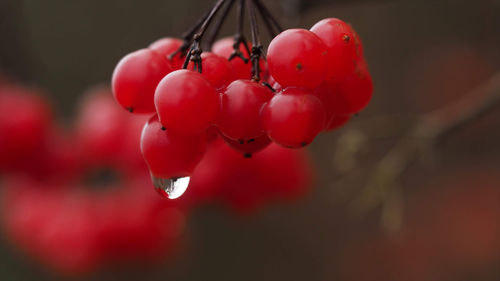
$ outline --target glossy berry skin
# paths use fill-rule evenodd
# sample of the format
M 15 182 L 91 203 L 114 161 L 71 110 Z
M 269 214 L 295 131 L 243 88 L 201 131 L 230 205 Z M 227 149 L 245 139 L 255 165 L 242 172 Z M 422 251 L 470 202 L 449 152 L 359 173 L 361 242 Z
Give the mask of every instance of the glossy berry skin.
M 182 46 L 183 42 L 182 40 L 175 38 L 165 37 L 167 38 L 161 38 L 149 45 L 149 48 L 159 53 L 167 58 L 173 68 L 173 70 L 177 70 L 182 68 L 186 56 L 181 57 L 181 54 L 176 54 L 172 59 L 168 58 Z
M 335 115 L 351 115 L 359 112 L 367 106 L 373 95 L 373 81 L 367 69 L 365 61 L 362 61 L 358 63 L 356 70 L 351 73 L 339 82 L 334 82 L 330 80 L 325 81 L 322 85 L 315 90 L 315 94 L 323 103 L 327 112 L 327 117 L 330 118 Z
M 221 133 L 227 137 L 234 140 L 248 140 L 260 136 L 264 134 L 264 129 L 260 120 L 260 113 L 264 104 L 268 102 L 274 95 L 272 91 L 266 87 L 249 80 L 236 80 L 229 85 L 221 96 L 221 106 L 217 120 L 217 125 Z
M 251 71 L 252 67 L 251 62 L 245 63 L 240 57 L 236 57 L 229 61 L 233 69 L 234 73 L 234 79 L 251 79 L 252 77 Z M 212 52 L 228 60 L 234 50 L 233 46 L 234 42 L 234 38 L 228 37 L 216 41 L 212 47 Z M 265 61 L 261 58 L 260 63 L 261 76 L 263 79 L 266 75 L 267 69 L 267 65 Z M 249 59 L 250 56 L 245 47 L 241 43 L 240 50 L 245 58 Z M 250 50 L 251 50 L 251 45 L 247 44 Z
M 296 148 L 305 146 L 312 142 L 316 136 L 324 129 L 326 120 L 326 114 L 323 105 L 319 99 L 315 96 L 310 91 L 298 88 L 287 88 L 282 93 L 275 96 L 270 101 L 264 108 L 261 115 L 266 132 L 273 141 L 285 147 Z
M 319 85 L 325 78 L 328 66 L 327 62 L 328 54 L 327 47 L 320 38 L 310 31 L 302 29 L 289 29 L 276 36 L 270 43 L 267 54 L 270 75 L 283 87 L 293 86 L 313 89 Z
M 356 48 L 356 55 L 358 59 L 364 59 L 364 49 L 363 44 L 359 35 L 352 27 L 351 25 L 350 27 L 354 37 L 354 41 Z
M 114 71 L 112 79 L 112 87 L 115 98 L 120 105 L 129 111 L 135 113 L 152 113 L 155 111 L 154 102 L 154 96 L 155 90 L 160 80 L 173 70 L 166 58 L 158 53 L 150 49 L 142 49 L 129 54 L 120 60 Z
M 210 52 L 205 52 L 201 54 L 202 62 L 202 74 L 212 85 L 215 89 L 220 89 L 226 86 L 234 80 L 234 76 L 233 69 L 231 65 L 227 59 Z M 194 70 L 194 63 L 190 62 L 188 66 L 188 70 Z
M 254 138 L 246 140 L 235 140 L 225 137 L 227 136 L 222 135 L 222 137 L 227 144 L 234 149 L 242 153 L 244 157 L 249 158 L 254 154 L 264 149 L 269 146 L 272 142 L 268 136 L 264 134 L 264 135 Z
M 164 127 L 173 130 L 186 134 L 197 134 L 207 129 L 215 119 L 219 108 L 219 96 L 212 85 L 200 74 L 196 72 L 188 70 L 177 70 L 166 76 L 158 85 L 155 95 L 155 104 L 159 118 Z
M 330 79 L 338 80 L 353 72 L 359 59 L 362 57 L 362 50 L 358 35 L 354 33 L 352 29 L 348 24 L 337 18 L 329 18 L 321 21 L 314 25 L 311 29 L 328 47 L 328 69 L 327 78 Z
M 182 177 L 190 175 L 202 157 L 206 146 L 206 139 L 204 135 L 187 135 L 179 134 L 174 131 L 168 130 L 163 130 L 158 118 L 155 116 L 148 121 L 143 130 L 141 138 L 141 151 L 152 175 L 156 177 L 165 179 Z

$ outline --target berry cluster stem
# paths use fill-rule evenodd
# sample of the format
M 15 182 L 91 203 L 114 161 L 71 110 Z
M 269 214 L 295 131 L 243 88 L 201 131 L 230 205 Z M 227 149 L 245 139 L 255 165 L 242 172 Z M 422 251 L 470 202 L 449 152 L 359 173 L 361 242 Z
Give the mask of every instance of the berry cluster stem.
M 198 31 L 203 23 L 207 18 L 209 15 L 211 10 L 205 12 L 202 17 L 198 19 L 198 20 L 193 27 L 182 35 L 183 39 L 183 43 L 180 48 L 173 53 L 169 55 L 169 59 L 173 59 L 175 56 L 179 55 L 181 58 L 186 56 L 186 55 L 192 44 L 194 34 Z
M 211 47 L 213 44 L 218 36 L 221 29 L 228 15 L 236 0 L 229 0 L 228 4 L 227 4 L 222 13 L 222 15 L 218 20 L 211 34 L 210 33 L 210 38 L 207 42 L 207 49 Z
M 263 52 L 263 47 L 260 41 L 259 37 L 259 33 L 257 21 L 255 11 L 255 0 L 247 0 L 247 6 L 249 14 L 250 20 L 251 29 L 252 43 L 252 48 L 251 52 L 250 59 L 252 63 L 252 80 L 259 82 L 260 80 L 260 59 L 263 55 L 264 51 Z
M 250 51 L 246 42 L 243 29 L 244 25 L 244 4 L 245 0 L 239 0 L 237 10 L 237 32 L 235 36 L 234 35 L 233 53 L 230 55 L 229 60 L 230 61 L 237 57 L 238 58 L 244 61 L 245 65 L 249 61 L 243 54 L 240 50 L 240 47 L 243 43 L 243 45 L 249 55 Z
M 274 35 L 275 34 L 280 33 L 284 30 L 281 25 L 268 9 L 262 3 L 260 0 L 253 0 L 259 11 L 267 26 L 272 29 Z M 274 25 L 274 27 L 271 26 Z M 275 37 L 275 36 L 276 35 L 272 36 Z
M 207 47 L 213 44 L 219 33 L 233 5 L 238 1 L 237 10 L 237 30 L 234 38 L 233 51 L 228 59 L 231 60 L 238 58 L 247 63 L 251 60 L 252 66 L 251 76 L 253 80 L 257 82 L 261 81 L 260 72 L 260 60 L 264 55 L 263 47 L 261 43 L 256 14 L 256 10 L 259 12 L 268 30 L 269 34 L 273 37 L 283 30 L 281 26 L 260 0 L 218 0 L 215 5 L 200 18 L 194 26 L 183 35 L 184 41 L 180 48 L 169 56 L 170 59 L 178 55 L 185 58 L 183 68 L 186 69 L 191 61 L 194 63 L 194 69 L 202 74 L 202 61 L 201 57 L 202 51 L 201 42 L 210 25 L 214 20 L 218 12 L 224 7 L 222 14 L 218 19 L 210 35 L 210 39 L 203 46 Z M 247 43 L 244 33 L 245 3 L 248 10 L 252 40 L 252 48 L 250 49 Z M 246 58 L 241 49 L 242 45 L 250 57 Z
M 200 46 L 200 43 L 208 27 L 213 20 L 215 16 L 220 9 L 227 0 L 218 0 L 215 5 L 208 14 L 208 15 L 202 23 L 197 32 L 192 36 L 193 42 L 184 62 L 183 68 L 186 69 L 190 61 L 193 61 L 195 65 L 195 70 L 197 69 L 201 74 L 202 70 L 201 56 L 202 50 Z

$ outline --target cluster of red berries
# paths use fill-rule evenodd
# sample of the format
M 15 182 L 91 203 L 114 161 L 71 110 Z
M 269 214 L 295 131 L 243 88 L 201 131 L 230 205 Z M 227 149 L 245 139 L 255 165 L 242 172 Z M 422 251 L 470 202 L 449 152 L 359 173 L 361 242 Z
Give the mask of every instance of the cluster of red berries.
M 151 262 L 172 254 L 179 242 L 188 212 L 201 204 L 220 203 L 239 213 L 252 212 L 267 204 L 298 198 L 311 187 L 313 172 L 306 151 L 286 149 L 272 144 L 252 159 L 245 159 L 215 134 L 208 136 L 206 152 L 192 174 L 190 188 L 181 199 L 173 201 L 162 200 L 147 188 L 151 185 L 148 172 L 139 148 L 141 131 L 149 116 L 130 115 L 116 104 L 109 89 L 97 86 L 84 94 L 78 105 L 78 112 L 70 130 L 58 126 L 51 108 L 38 90 L 12 83 L 0 85 L 0 173 L 2 177 L 2 222 L 7 233 L 16 245 L 51 268 L 67 274 L 80 274 L 109 263 L 132 260 L 136 262 L 140 260 Z
M 97 88 L 87 93 L 79 106 L 79 112 L 72 131 L 57 126 L 50 106 L 37 90 L 9 82 L 0 86 L 0 174 L 2 178 L 2 222 L 9 237 L 22 249 L 51 268 L 61 272 L 73 274 L 87 271 L 108 262 L 157 259 L 171 253 L 185 224 L 185 207 L 171 202 L 165 202 L 144 188 L 150 185 L 147 169 L 139 150 L 139 137 L 145 117 L 141 121 L 130 116 L 116 105 L 109 90 Z
M 159 39 L 147 48 L 128 54 L 118 64 L 114 72 L 112 82 L 114 95 L 119 104 L 133 113 L 156 113 L 146 125 L 142 134 L 141 149 L 156 184 L 164 189 L 166 180 L 171 179 L 167 185 L 175 184 L 175 180 L 190 176 L 206 150 L 207 135 L 218 134 L 232 147 L 241 152 L 248 158 L 274 142 L 288 148 L 299 148 L 310 144 L 320 132 L 333 130 L 341 126 L 368 104 L 374 87 L 363 56 L 363 48 L 359 37 L 351 26 L 338 19 L 331 18 L 320 21 L 309 30 L 301 29 L 286 30 L 274 38 L 269 46 L 266 60 L 259 56 L 259 46 L 252 46 L 251 51 L 247 43 L 227 38 L 215 42 L 210 52 L 203 53 L 194 45 L 187 54 L 182 52 L 185 42 L 172 38 Z

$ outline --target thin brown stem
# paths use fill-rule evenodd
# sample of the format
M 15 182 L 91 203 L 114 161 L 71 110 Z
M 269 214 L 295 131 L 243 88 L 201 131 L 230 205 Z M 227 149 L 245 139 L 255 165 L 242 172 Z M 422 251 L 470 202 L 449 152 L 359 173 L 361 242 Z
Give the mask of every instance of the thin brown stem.
M 217 21 L 215 27 L 214 27 L 212 32 L 209 37 L 210 38 L 207 42 L 208 48 L 212 46 L 219 34 L 226 19 L 230 12 L 233 5 L 236 0 L 230 0 L 227 4 L 222 13 L 222 15 Z
M 239 0 L 237 8 L 237 32 L 235 36 L 234 35 L 233 51 L 228 60 L 230 61 L 236 58 L 240 58 L 246 64 L 250 60 L 244 56 L 239 47 L 243 44 L 243 45 L 248 55 L 250 53 L 244 33 L 243 26 L 244 28 L 244 4 L 245 0 Z
M 217 2 L 203 22 L 201 26 L 198 31 L 193 36 L 193 42 L 184 62 L 183 67 L 185 70 L 188 66 L 190 61 L 193 61 L 195 70 L 197 69 L 201 74 L 202 70 L 202 63 L 201 58 L 202 50 L 200 46 L 200 43 L 207 29 L 213 20 L 215 16 L 220 9 L 227 0 L 218 0 Z
M 421 153 L 427 150 L 431 150 L 443 140 L 454 132 L 479 119 L 500 105 L 500 72 L 498 72 L 487 81 L 457 101 L 449 105 L 428 113 L 419 116 L 413 128 L 395 144 L 374 168 L 368 178 L 367 183 L 356 200 L 353 205 L 355 213 L 362 214 L 379 206 L 385 204 L 389 194 L 397 184 L 398 180 L 409 167 L 413 163 L 417 160 Z
M 270 21 L 270 20 L 264 12 L 261 10 L 257 4 L 257 8 L 262 19 L 265 25 L 271 39 L 272 39 L 277 36 L 277 35 L 279 31 L 277 31 Z
M 255 3 L 260 12 L 261 12 L 262 16 L 268 18 L 275 27 L 277 29 L 278 33 L 280 33 L 284 30 L 281 25 L 267 8 L 263 4 L 260 0 L 254 0 Z
M 182 58 L 186 56 L 192 44 L 194 35 L 200 28 L 209 15 L 211 10 L 208 10 L 208 11 L 204 13 L 202 17 L 200 17 L 196 23 L 187 31 L 182 35 L 183 39 L 183 43 L 180 48 L 176 50 L 176 51 L 169 55 L 169 59 L 173 59 L 174 57 L 178 55 Z
M 256 15 L 255 13 L 254 0 L 247 0 L 247 6 L 249 14 L 250 20 L 251 31 L 252 41 L 252 48 L 250 57 L 252 64 L 252 80 L 259 82 L 260 80 L 260 59 L 263 55 L 263 48 L 259 38 L 259 32 Z

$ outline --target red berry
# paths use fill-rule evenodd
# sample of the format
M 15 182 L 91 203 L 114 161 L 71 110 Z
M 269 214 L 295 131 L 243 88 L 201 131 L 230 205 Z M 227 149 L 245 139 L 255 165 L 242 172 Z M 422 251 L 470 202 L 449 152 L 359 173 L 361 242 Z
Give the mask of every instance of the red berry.
M 114 71 L 112 81 L 112 87 L 115 98 L 121 106 L 130 111 L 136 113 L 151 113 L 155 111 L 154 102 L 154 95 L 156 87 L 162 78 L 173 70 L 166 58 L 151 49 L 142 49 L 127 55 L 121 59 Z
M 225 160 L 224 159 L 222 150 L 224 149 L 233 150 L 226 146 L 221 138 L 217 138 L 208 144 L 206 152 L 202 159 L 193 172 L 189 186 L 189 187 L 180 200 L 186 202 L 190 205 L 197 205 L 209 203 L 217 201 L 223 186 L 228 171 L 220 167 Z M 237 154 L 236 152 L 232 151 L 232 152 Z M 244 158 L 240 155 L 241 158 Z
M 202 157 L 205 150 L 206 142 L 205 136 L 201 135 L 191 136 L 182 135 L 170 130 L 163 130 L 157 116 L 155 116 L 148 121 L 143 130 L 141 138 L 141 150 L 144 157 L 153 176 L 165 179 L 185 177 L 190 175 Z
M 360 37 L 358 33 L 350 26 L 354 37 L 354 41 L 356 48 L 356 55 L 358 59 L 363 59 L 364 57 L 364 48 Z
M 155 96 L 155 104 L 159 118 L 164 127 L 184 133 L 189 134 L 197 134 L 207 129 L 212 121 L 216 118 L 219 106 L 219 96 L 211 84 L 199 73 L 187 70 L 177 70 L 166 76 L 158 85 Z
M 320 85 L 326 76 L 327 68 L 327 57 L 328 53 L 327 48 L 320 38 L 310 31 L 302 29 L 291 29 L 283 32 L 273 39 L 269 46 L 267 54 L 270 75 L 272 75 L 277 82 L 284 87 L 293 86 L 304 87 L 312 89 Z
M 275 82 L 276 83 L 272 84 L 272 88 L 273 88 L 275 92 L 280 92 L 284 89 L 283 88 L 279 83 Z
M 262 112 L 262 119 L 267 133 L 273 141 L 286 147 L 296 148 L 307 145 L 313 141 L 317 134 L 318 134 L 325 128 L 326 115 L 323 105 L 318 98 L 312 95 L 310 91 L 298 88 L 287 88 L 282 93 L 275 96 L 270 101 L 264 108 Z
M 248 158 L 252 157 L 253 154 L 258 152 L 262 150 L 271 144 L 271 139 L 267 135 L 263 135 L 258 137 L 246 140 L 235 140 L 225 137 L 227 136 L 222 135 L 225 142 L 234 149 L 238 151 L 242 152 L 244 157 Z
M 262 108 L 273 96 L 272 91 L 266 87 L 249 80 L 237 80 L 230 84 L 221 96 L 221 106 L 217 121 L 217 125 L 221 133 L 234 140 L 246 140 L 260 136 L 264 134 L 264 129 L 259 117 Z
M 291 150 L 272 143 L 270 146 L 254 156 L 255 160 L 260 162 L 258 175 L 262 178 L 265 188 L 275 200 L 288 200 L 301 198 L 311 187 L 314 176 L 314 169 L 311 158 L 306 149 L 297 149 Z
M 135 170 L 144 165 L 144 161 L 141 155 L 139 147 L 140 139 L 140 135 L 145 122 L 149 119 L 149 116 L 132 115 L 128 114 L 120 108 L 113 99 L 111 91 L 105 87 L 96 87 L 86 92 L 79 105 L 79 112 L 75 124 L 76 141 L 81 151 L 87 165 L 111 165 L 118 166 L 127 170 Z
M 81 194 L 65 194 L 59 200 L 58 213 L 53 217 L 45 221 L 42 230 L 36 234 L 39 236 L 40 250 L 43 254 L 45 262 L 54 267 L 67 274 L 77 274 L 87 272 L 96 266 L 101 260 L 101 254 L 97 238 L 98 233 L 100 229 L 94 224 L 97 217 L 91 210 L 92 206 L 88 196 L 81 196 Z
M 314 33 L 325 42 L 328 48 L 328 68 L 327 79 L 333 79 L 338 80 L 353 72 L 359 59 L 361 54 L 362 49 L 357 49 L 360 44 L 359 37 L 353 31 L 348 24 L 339 19 L 333 18 L 321 20 L 310 29 Z
M 292 150 L 283 148 L 273 143 L 251 158 L 246 159 L 239 153 L 230 148 L 220 140 L 211 144 L 205 156 L 193 173 L 191 186 L 185 195 L 193 201 L 198 202 L 214 201 L 218 202 L 223 201 L 239 213 L 251 213 L 272 200 L 279 200 L 296 198 L 302 195 L 312 183 L 312 172 L 311 163 L 308 158 L 305 150 Z
M 180 209 L 171 203 L 165 203 L 144 187 L 150 184 L 148 178 L 143 176 L 135 177 L 122 182 L 119 186 L 99 186 L 99 192 L 90 191 L 88 186 L 72 185 L 63 185 L 53 188 L 53 183 L 47 184 L 29 180 L 10 180 L 6 182 L 8 187 L 2 195 L 2 203 L 5 227 L 12 239 L 20 246 L 29 253 L 51 267 L 67 274 L 79 274 L 93 269 L 105 261 L 112 262 L 134 259 L 141 261 L 161 257 L 172 247 L 174 240 L 182 232 L 184 225 L 184 216 Z
M 234 75 L 232 67 L 230 63 L 225 59 L 213 53 L 208 52 L 204 52 L 201 56 L 202 60 L 202 74 L 212 85 L 215 89 L 219 89 L 226 86 L 234 80 Z M 194 70 L 194 62 L 190 62 L 187 69 Z
M 170 201 L 166 202 L 144 187 L 151 185 L 148 178 L 140 178 L 132 182 L 105 193 L 96 195 L 94 199 L 97 211 L 100 215 L 97 221 L 103 230 L 100 238 L 102 242 L 101 251 L 107 254 L 107 259 L 118 260 L 150 260 L 163 257 L 173 245 L 174 239 L 183 232 L 184 223 L 184 216 L 180 209 Z
M 78 115 L 75 123 L 75 127 L 77 138 L 76 138 L 83 151 L 84 156 L 93 163 L 107 164 L 120 154 L 123 141 L 123 134 L 127 129 L 127 123 L 130 116 L 120 108 L 113 99 L 111 93 L 105 88 L 90 90 L 80 102 Z
M 252 77 L 251 70 L 252 72 L 252 65 L 249 60 L 246 64 L 240 57 L 235 57 L 230 61 L 229 61 L 234 71 L 234 79 L 251 79 Z M 212 47 L 212 52 L 224 58 L 229 59 L 234 50 L 233 46 L 234 44 L 234 39 L 229 37 L 221 39 L 214 43 Z M 266 62 L 262 58 L 260 61 L 261 78 L 265 78 L 263 77 L 266 76 L 267 68 Z M 243 44 L 240 44 L 240 50 L 243 55 L 247 60 L 251 57 Z M 251 50 L 251 47 L 248 43 L 247 45 Z
M 171 60 L 170 55 L 177 51 L 183 44 L 182 40 L 176 38 L 172 38 L 166 37 L 168 38 L 162 38 L 156 41 L 149 45 L 149 48 L 157 52 L 166 57 L 169 61 L 174 70 L 177 70 L 182 68 L 185 58 L 185 56 L 183 56 L 179 53 L 175 55 Z
M 217 127 L 213 125 L 209 127 L 205 133 L 206 134 L 207 142 L 208 143 L 210 143 L 218 139 L 219 135 L 219 131 Z
M 334 115 L 328 122 L 327 127 L 326 125 L 325 131 L 331 131 L 339 128 L 345 125 L 352 117 L 351 115 Z
M 371 76 L 367 70 L 365 61 L 360 61 L 355 71 L 348 75 L 342 80 L 338 82 L 334 82 L 330 80 L 325 81 L 322 85 L 315 90 L 315 94 L 323 103 L 327 112 L 327 117 L 330 118 L 335 115 L 351 115 L 359 112 L 367 106 L 372 97 L 373 91 L 373 84 Z
M 82 169 L 82 158 L 80 153 L 77 153 L 76 138 L 60 128 L 53 128 L 41 147 L 35 151 L 31 152 L 28 158 L 23 160 L 24 164 L 23 168 L 18 168 L 22 175 L 41 182 L 48 182 L 52 183 L 59 182 L 66 182 L 79 176 Z
M 51 108 L 48 104 L 40 95 L 38 91 L 20 86 L 14 85 L 2 85 L 0 91 L 0 170 L 9 170 L 21 168 L 33 161 L 33 155 L 43 146 L 51 128 L 52 116 Z

